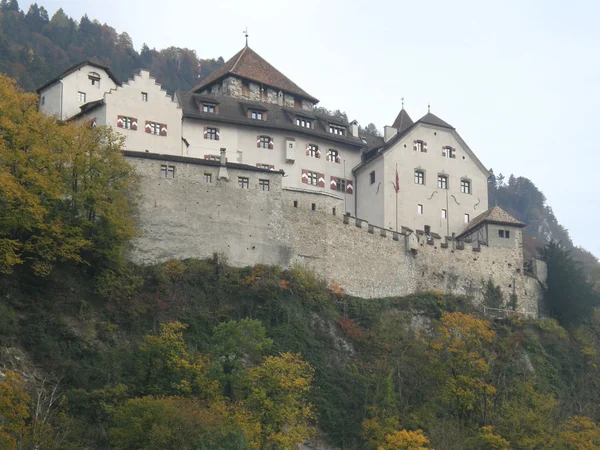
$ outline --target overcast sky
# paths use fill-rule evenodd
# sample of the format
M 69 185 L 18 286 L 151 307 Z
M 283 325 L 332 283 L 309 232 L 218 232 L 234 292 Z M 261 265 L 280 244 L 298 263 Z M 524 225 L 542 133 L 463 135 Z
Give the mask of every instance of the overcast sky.
M 321 100 L 321 106 L 346 111 L 350 119 L 356 119 L 363 125 L 373 121 L 380 129 L 391 124 L 400 109 L 402 96 L 413 121 L 421 117 L 430 103 L 432 112 L 453 125 L 486 166 L 497 173 L 527 176 L 544 192 L 560 223 L 568 228 L 575 242 L 600 256 L 600 235 L 593 224 L 600 224 L 599 185 L 600 154 L 595 132 L 600 122 L 600 28 L 597 23 L 600 12 L 600 1 L 506 0 L 501 2 L 469 1 L 360 1 L 344 0 L 261 1 L 117 0 L 37 0 L 51 15 L 60 7 L 77 20 L 84 14 L 130 34 L 138 51 L 144 42 L 158 49 L 171 46 L 194 48 L 201 59 L 222 56 L 227 60 L 244 46 L 243 30 L 248 25 L 251 47 L 305 90 Z M 22 9 L 27 10 L 32 1 L 19 0 Z

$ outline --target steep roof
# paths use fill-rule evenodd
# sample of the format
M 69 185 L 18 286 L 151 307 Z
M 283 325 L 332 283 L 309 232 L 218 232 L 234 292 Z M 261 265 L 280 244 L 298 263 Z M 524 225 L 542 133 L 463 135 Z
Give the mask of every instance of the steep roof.
M 316 103 L 319 100 L 312 96 L 302 89 L 274 67 L 249 47 L 246 46 L 223 65 L 212 73 L 204 80 L 193 88 L 191 92 L 198 92 L 228 75 L 233 75 L 260 83 L 310 100 Z
M 43 90 L 48 87 L 72 73 L 78 70 L 87 65 L 89 65 L 104 70 L 117 86 L 121 86 L 121 83 L 108 66 L 106 65 L 96 57 L 93 57 L 89 59 L 81 62 L 67 69 L 37 89 L 38 94 Z
M 301 134 L 313 136 L 335 142 L 349 145 L 354 147 L 358 150 L 367 146 L 360 138 L 353 136 L 348 132 L 343 135 L 337 135 L 329 132 L 329 122 L 342 124 L 338 118 L 321 113 L 317 114 L 305 110 L 279 106 L 275 104 L 245 100 L 227 96 L 217 96 L 180 91 L 175 94 L 182 109 L 184 118 L 199 119 L 211 122 L 216 122 L 230 124 L 246 125 L 256 128 L 273 129 L 282 131 L 292 134 Z M 295 125 L 295 119 L 296 115 L 313 119 L 314 127 L 310 129 Z M 250 108 L 266 112 L 267 120 L 258 120 L 249 118 L 247 112 Z M 202 111 L 202 102 L 218 104 L 218 113 L 210 113 Z
M 404 108 L 402 108 L 392 125 L 395 128 L 400 132 L 411 126 L 414 123 Z
M 464 236 L 464 235 L 478 227 L 484 223 L 490 223 L 518 227 L 525 227 L 526 225 L 516 219 L 500 207 L 496 206 L 489 209 L 472 220 L 461 233 L 458 237 Z
M 430 112 L 429 111 L 426 115 L 421 118 L 418 122 L 432 125 L 451 129 L 455 128 L 449 124 L 441 119 Z

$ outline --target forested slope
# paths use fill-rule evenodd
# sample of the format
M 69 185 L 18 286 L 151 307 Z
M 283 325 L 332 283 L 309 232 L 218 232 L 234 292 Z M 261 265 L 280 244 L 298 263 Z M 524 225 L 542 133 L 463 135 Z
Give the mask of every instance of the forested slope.
M 139 53 L 135 50 L 130 36 L 126 32 L 118 34 L 114 28 L 84 16 L 78 21 L 68 16 L 60 8 L 50 19 L 45 8 L 34 3 L 27 12 L 21 11 L 17 0 L 2 0 L 0 4 L 0 72 L 16 79 L 23 88 L 29 91 L 33 91 L 69 67 L 95 56 L 109 66 L 121 81 L 125 81 L 131 77 L 136 69 L 147 68 L 163 87 L 172 94 L 176 90 L 189 90 L 203 78 L 223 64 L 223 59 L 200 59 L 194 51 L 186 48 L 170 47 L 160 50 L 151 49 L 144 45 Z

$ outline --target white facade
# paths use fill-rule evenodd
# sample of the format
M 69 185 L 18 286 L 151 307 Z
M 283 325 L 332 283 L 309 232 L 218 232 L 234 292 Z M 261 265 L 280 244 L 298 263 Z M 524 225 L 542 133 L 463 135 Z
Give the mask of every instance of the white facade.
M 403 226 L 415 230 L 429 230 L 442 236 L 457 234 L 464 230 L 468 222 L 488 209 L 488 190 L 487 181 L 489 174 L 455 130 L 418 122 L 411 130 L 373 160 L 355 170 L 358 184 L 358 204 L 357 215 L 375 225 L 394 230 Z M 397 195 L 393 184 L 396 179 L 396 167 L 398 172 L 399 190 Z M 423 185 L 415 175 L 415 170 L 423 173 Z M 438 177 L 444 177 L 447 184 L 438 184 Z M 421 142 L 424 147 L 415 147 L 415 141 Z M 375 182 L 371 184 L 371 172 L 375 174 Z M 461 182 L 468 182 L 469 190 L 464 186 Z
M 102 99 L 105 93 L 117 87 L 115 82 L 104 69 L 91 64 L 85 64 L 79 68 L 65 75 L 51 84 L 39 90 L 39 107 L 41 111 L 49 115 L 54 115 L 62 120 L 66 120 L 76 115 L 80 112 L 80 107 L 84 104 Z

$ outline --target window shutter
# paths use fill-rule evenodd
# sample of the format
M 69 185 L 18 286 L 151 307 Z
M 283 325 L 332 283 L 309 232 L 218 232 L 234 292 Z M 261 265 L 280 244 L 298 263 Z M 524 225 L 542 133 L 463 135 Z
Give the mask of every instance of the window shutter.
M 346 188 L 346 192 L 349 194 L 353 194 L 353 182 L 349 180 L 347 180 L 346 183 L 347 187 Z
M 337 178 L 332 176 L 330 178 L 330 189 L 332 190 L 336 190 L 337 188 Z
M 444 147 L 442 149 L 442 156 L 446 157 L 447 155 L 447 149 L 448 148 Z
M 319 149 L 317 147 L 316 154 L 316 158 L 320 159 L 321 157 L 321 153 Z
M 451 158 L 456 158 L 456 149 L 451 149 Z
M 269 138 L 269 142 L 268 147 L 270 150 L 273 150 L 274 147 L 273 138 Z
M 427 143 L 425 142 L 424 141 L 422 145 L 423 147 L 423 152 L 426 153 L 427 153 Z
M 275 170 L 275 166 L 273 165 L 269 165 L 269 169 L 271 170 Z
M 138 125 L 138 123 L 137 118 L 133 118 L 131 119 L 132 123 L 131 126 L 131 130 L 136 131 L 137 131 Z
M 257 140 L 256 145 L 257 143 L 257 148 L 260 148 L 261 136 L 259 136 L 261 135 L 257 136 Z
M 306 156 L 309 156 L 310 152 L 310 144 L 306 144 Z
M 206 160 L 210 160 L 210 155 L 204 155 L 204 159 Z M 257 165 L 258 167 L 258 164 Z
M 302 174 L 301 179 L 302 177 L 302 183 L 307 184 L 308 184 L 308 179 L 307 170 L 302 169 Z
M 413 141 L 413 150 L 416 151 L 417 151 L 417 141 Z
M 220 129 L 217 128 L 216 131 L 216 140 L 220 140 Z
M 325 187 L 325 183 L 324 174 L 320 173 L 318 173 L 317 176 L 317 186 L 323 188 Z
M 97 118 L 93 118 L 90 125 L 92 129 L 93 128 L 97 127 Z
M 165 124 L 161 124 L 160 135 L 161 136 L 167 136 L 167 125 Z
M 207 139 L 207 127 L 204 127 L 204 133 L 203 131 L 204 139 Z
M 340 158 L 339 153 L 336 157 L 335 162 L 339 164 L 341 161 L 341 156 Z
M 145 131 L 146 133 L 150 133 L 151 131 L 151 123 L 150 121 L 146 121 L 145 124 Z
M 119 128 L 123 128 L 123 117 L 122 115 L 118 115 L 117 123 L 117 127 Z

